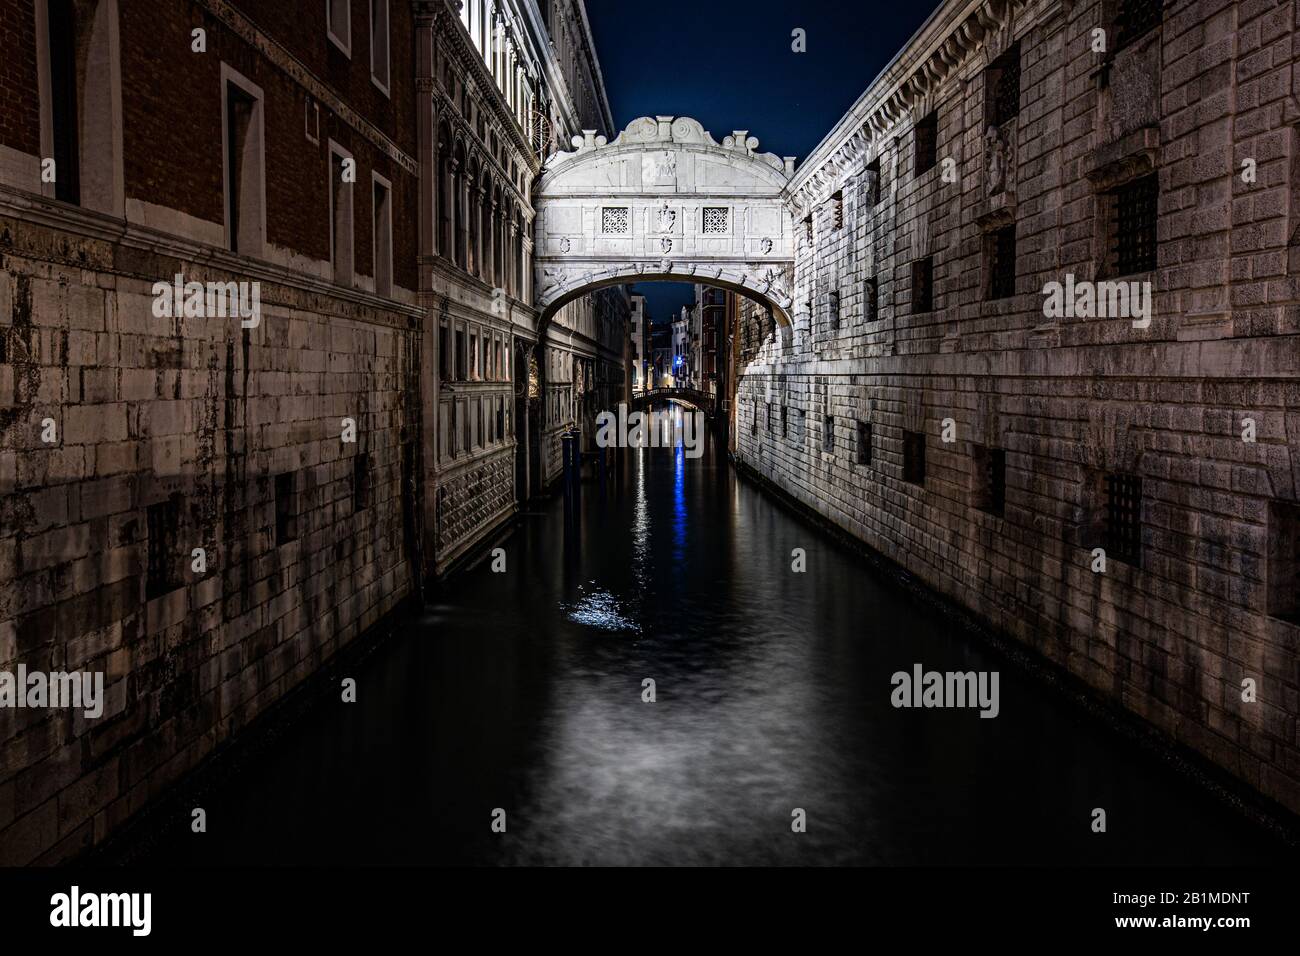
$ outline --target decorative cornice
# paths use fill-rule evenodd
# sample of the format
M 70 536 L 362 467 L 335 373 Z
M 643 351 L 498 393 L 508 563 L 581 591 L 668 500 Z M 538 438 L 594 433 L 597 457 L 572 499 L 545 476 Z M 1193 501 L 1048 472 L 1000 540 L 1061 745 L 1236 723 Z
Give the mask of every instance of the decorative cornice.
M 894 129 L 919 107 L 929 105 L 942 86 L 962 69 L 989 33 L 1009 27 L 1017 10 L 1033 0 L 950 0 L 939 7 L 884 70 L 873 81 L 852 108 L 805 161 L 791 183 L 790 200 L 797 210 L 806 210 L 822 201 L 880 150 L 880 144 L 894 134 Z M 1045 0 L 1037 5 L 1040 10 L 1056 10 L 1050 4 L 1066 0 Z

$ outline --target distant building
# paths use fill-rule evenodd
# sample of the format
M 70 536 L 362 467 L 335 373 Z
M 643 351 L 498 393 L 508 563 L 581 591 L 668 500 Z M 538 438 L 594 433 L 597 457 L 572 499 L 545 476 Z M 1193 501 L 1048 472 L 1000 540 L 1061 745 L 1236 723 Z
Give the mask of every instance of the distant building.
M 647 377 L 650 373 L 651 361 L 649 342 L 649 318 L 645 306 L 645 299 L 643 295 L 633 294 L 630 298 L 631 310 L 629 323 L 630 327 L 629 332 L 631 344 L 632 385 L 634 392 L 647 388 Z
M 671 372 L 674 386 L 680 387 L 688 385 L 692 382 L 692 367 L 691 332 L 694 319 L 694 306 L 682 306 L 678 317 L 672 324 L 672 359 Z
M 698 388 L 710 394 L 718 394 L 721 378 L 724 374 L 720 353 L 725 343 L 725 332 L 728 300 L 735 298 L 735 294 L 722 289 L 697 284 L 695 309 L 697 337 L 693 367 L 696 371 L 696 383 Z

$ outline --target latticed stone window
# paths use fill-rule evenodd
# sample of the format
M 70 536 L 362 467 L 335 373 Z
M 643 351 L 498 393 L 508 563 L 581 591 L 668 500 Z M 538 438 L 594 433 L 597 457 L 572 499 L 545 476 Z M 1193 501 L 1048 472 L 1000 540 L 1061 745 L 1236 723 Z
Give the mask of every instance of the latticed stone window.
M 1116 32 L 1117 36 L 1115 49 L 1119 49 L 1140 38 L 1163 21 L 1163 0 L 1120 0 L 1116 23 Z
M 629 211 L 627 207 L 602 207 L 602 231 L 607 234 L 627 234 L 629 230 Z
M 726 234 L 728 230 L 728 209 L 724 207 L 704 207 L 703 212 L 703 234 Z
M 1109 239 L 1112 246 L 1113 275 L 1127 275 L 1155 270 L 1157 263 L 1157 216 L 1159 191 L 1158 174 L 1153 173 L 1120 186 L 1111 192 L 1108 198 L 1111 209 Z
M 994 60 L 985 72 L 985 113 L 987 125 L 999 126 L 1018 115 L 1020 106 L 1020 55 L 1019 44 L 1015 43 Z
M 937 112 L 933 111 L 916 123 L 914 131 L 915 149 L 914 174 L 919 175 L 934 167 L 937 161 Z
M 912 262 L 912 314 L 918 314 L 933 311 L 933 256 L 927 256 Z
M 1142 481 L 1139 476 L 1126 473 L 1109 473 L 1104 476 L 1105 507 L 1102 543 L 1108 557 L 1136 566 L 1140 565 L 1141 547 L 1141 529 Z
M 1014 223 L 997 229 L 987 239 L 989 276 L 988 295 L 989 299 L 999 299 L 1014 296 L 1016 275 L 1016 228 Z

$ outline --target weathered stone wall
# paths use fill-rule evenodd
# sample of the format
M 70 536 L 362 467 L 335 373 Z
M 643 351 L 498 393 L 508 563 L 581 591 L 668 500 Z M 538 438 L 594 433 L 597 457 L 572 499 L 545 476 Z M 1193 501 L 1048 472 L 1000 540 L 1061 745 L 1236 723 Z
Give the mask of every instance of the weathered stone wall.
M 1201 0 L 1168 4 L 1161 27 L 1117 50 L 1112 8 L 1098 3 L 1018 5 L 947 46 L 938 88 L 893 96 L 909 76 L 890 71 L 798 173 L 791 190 L 811 224 L 797 255 L 794 327 L 786 344 L 774 333 L 754 352 L 739 391 L 738 454 L 743 462 L 935 588 L 1090 684 L 1102 696 L 1139 716 L 1292 810 L 1300 810 L 1300 628 L 1274 605 L 1297 585 L 1283 549 L 1290 538 L 1284 507 L 1296 504 L 1300 402 L 1295 177 L 1300 164 L 1292 94 L 1296 7 Z M 1124 279 L 1152 281 L 1155 303 L 1150 327 L 1136 327 L 1130 317 L 1049 317 L 1043 312 L 1046 283 L 1106 276 L 1115 244 L 1108 190 L 1151 169 L 1159 176 L 1157 267 Z M 1106 475 L 1140 477 L 1140 556 L 1108 558 L 1104 574 L 1093 571 L 1099 529 L 1108 526 Z M 1017 39 L 1021 69 L 1018 115 L 999 127 L 1005 148 L 986 140 L 988 66 Z M 1014 295 L 992 299 L 990 240 L 1008 222 L 1016 227 Z M 948 42 L 966 14 L 950 3 L 913 46 L 920 57 Z M 938 113 L 937 162 L 916 172 L 916 120 Z M 986 469 L 991 448 L 1005 451 L 1005 507 L 995 514 Z M 933 256 L 933 309 L 916 309 L 913 263 Z M 920 482 L 904 480 L 905 431 L 923 434 L 924 474 Z M 770 324 L 747 303 L 743 325 L 750 337 Z M 1110 57 L 1090 49 L 1096 27 L 1109 29 Z M 995 150 L 1008 167 L 1005 183 L 990 168 Z M 860 457 L 861 425 L 871 426 L 869 455 Z M 1246 679 L 1256 682 L 1258 700 L 1242 700 Z M 1255 441 L 1242 440 L 1247 418 L 1255 424 Z M 1245 160 L 1253 160 L 1255 181 L 1242 179 Z M 867 309 L 873 280 L 879 309 Z M 823 443 L 828 414 L 834 442 Z
M 420 366 L 408 314 L 299 284 L 291 274 L 261 283 L 262 323 L 244 331 L 236 319 L 154 317 L 152 283 L 181 270 L 197 281 L 247 278 L 216 265 L 198 266 L 129 242 L 106 241 L 68 227 L 50 228 L 3 215 L 0 219 L 0 455 L 0 669 L 103 671 L 108 705 L 98 720 L 66 709 L 0 709 L 0 863 L 58 859 L 98 840 L 410 594 L 413 564 L 404 532 L 401 479 L 413 415 L 406 397 Z M 343 418 L 356 421 L 356 443 L 342 441 Z M 195 548 L 205 550 L 206 571 L 193 571 Z M 53 421 L 54 441 L 42 440 L 46 419 Z

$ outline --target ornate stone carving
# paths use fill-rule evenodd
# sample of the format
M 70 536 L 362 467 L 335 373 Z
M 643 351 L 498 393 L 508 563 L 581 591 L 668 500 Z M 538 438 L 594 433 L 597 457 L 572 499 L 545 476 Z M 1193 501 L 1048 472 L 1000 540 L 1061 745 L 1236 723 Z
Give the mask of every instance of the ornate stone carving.
M 665 202 L 659 211 L 657 217 L 658 232 L 668 233 L 672 231 L 675 225 L 677 217 L 677 213 Z
M 986 130 L 984 138 L 984 164 L 987 195 L 991 197 L 1007 189 L 1008 185 L 1008 173 L 1012 157 L 1009 141 L 1010 137 L 997 127 L 990 125 Z
M 761 250 L 763 254 L 770 254 L 774 246 L 772 238 L 764 238 L 761 242 Z

